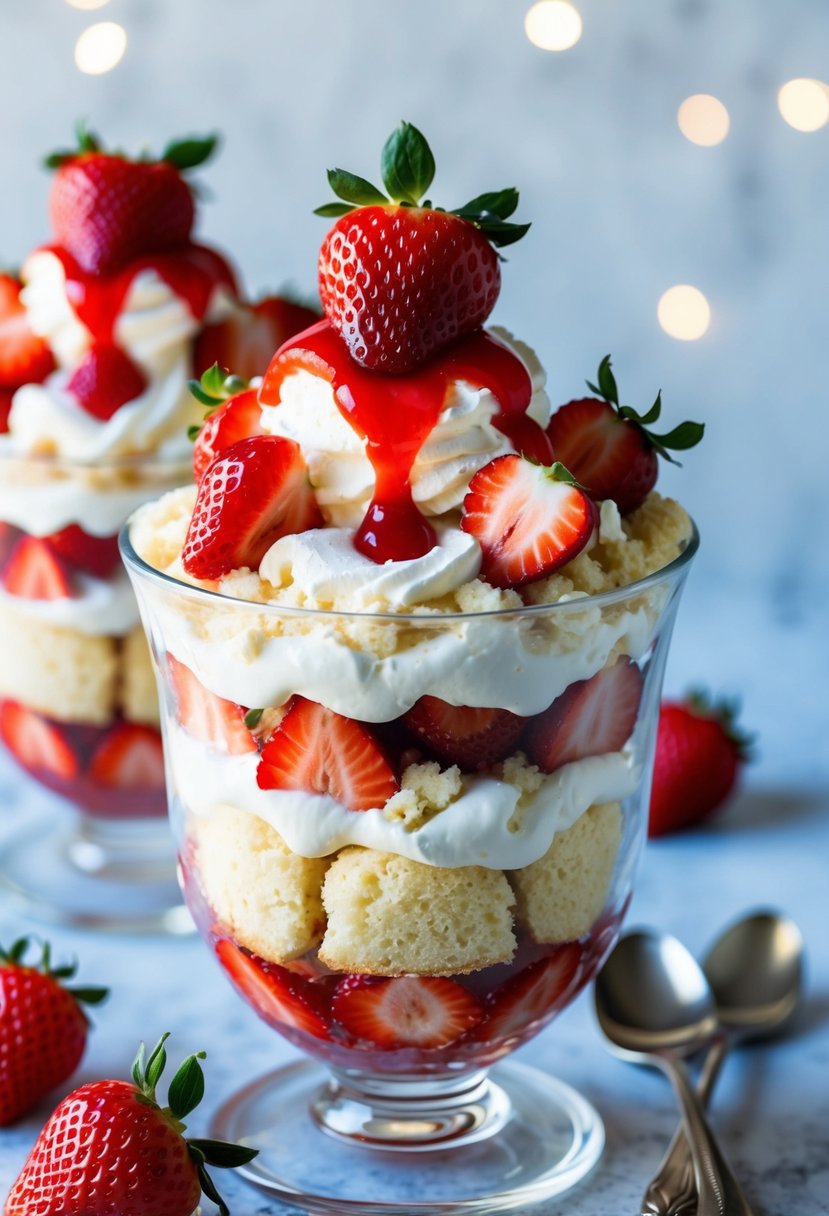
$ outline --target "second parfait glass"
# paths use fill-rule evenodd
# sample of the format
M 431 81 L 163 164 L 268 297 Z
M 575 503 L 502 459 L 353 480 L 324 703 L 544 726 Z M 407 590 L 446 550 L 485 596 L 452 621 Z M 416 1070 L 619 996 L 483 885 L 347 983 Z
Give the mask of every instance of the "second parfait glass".
M 593 977 L 618 934 L 643 840 L 662 677 L 676 606 L 697 542 L 696 533 L 669 567 L 616 591 L 504 612 L 380 615 L 295 609 L 234 599 L 159 573 L 137 554 L 125 528 L 121 545 L 149 637 L 160 687 L 170 803 L 185 897 L 201 933 L 237 989 L 264 1020 L 312 1059 L 267 1074 L 231 1098 L 217 1116 L 215 1132 L 261 1150 L 243 1172 L 247 1178 L 306 1211 L 399 1213 L 500 1212 L 567 1191 L 594 1166 L 605 1142 L 600 1117 L 581 1095 L 543 1073 L 504 1059 L 555 1018 Z M 446 707 L 480 715 L 480 737 L 495 706 L 500 728 L 463 764 L 452 764 L 418 732 L 419 715 Z M 361 792 L 343 806 L 345 774 L 353 774 Z M 608 751 L 607 720 L 618 738 Z

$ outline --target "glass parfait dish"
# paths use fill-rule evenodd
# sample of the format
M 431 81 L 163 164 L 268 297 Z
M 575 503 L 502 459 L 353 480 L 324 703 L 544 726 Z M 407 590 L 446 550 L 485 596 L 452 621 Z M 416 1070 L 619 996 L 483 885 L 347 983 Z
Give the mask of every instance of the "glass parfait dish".
M 203 936 L 230 979 L 257 1014 L 310 1058 L 266 1075 L 231 1098 L 215 1118 L 217 1135 L 256 1145 L 260 1155 L 242 1171 L 247 1178 L 306 1211 L 399 1213 L 500 1212 L 562 1193 L 584 1176 L 599 1159 L 605 1138 L 597 1112 L 569 1086 L 505 1058 L 551 1022 L 589 982 L 617 936 L 644 836 L 662 676 L 676 607 L 698 541 L 694 529 L 664 568 L 615 589 L 502 611 L 336 612 L 239 599 L 180 579 L 143 559 L 135 523 L 121 534 L 122 553 L 136 590 L 159 681 L 170 807 L 186 901 Z M 437 722 L 460 712 L 475 742 L 463 763 L 442 756 Z

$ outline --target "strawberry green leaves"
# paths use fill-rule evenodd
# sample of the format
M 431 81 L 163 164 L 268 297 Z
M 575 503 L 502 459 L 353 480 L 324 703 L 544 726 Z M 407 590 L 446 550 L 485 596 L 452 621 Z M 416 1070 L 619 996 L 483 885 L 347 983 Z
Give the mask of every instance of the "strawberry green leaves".
M 212 155 L 218 146 L 219 138 L 215 132 L 203 137 L 194 136 L 181 140 L 170 142 L 165 148 L 160 159 L 165 162 L 171 164 L 182 172 L 196 167 L 206 162 Z
M 330 202 L 314 210 L 315 214 L 330 218 L 341 217 L 357 207 L 394 204 L 443 211 L 424 198 L 435 177 L 435 160 L 427 141 L 420 131 L 410 123 L 401 122 L 385 143 L 381 156 L 381 175 L 387 194 L 383 193 L 368 180 L 338 167 L 328 171 L 328 183 L 340 202 Z M 478 228 L 495 247 L 499 248 L 513 243 L 525 235 L 531 225 L 508 222 L 517 207 L 519 196 L 515 187 L 499 191 L 484 193 L 450 213 Z
M 145 152 L 137 159 L 150 164 L 156 160 L 169 164 L 181 172 L 200 166 L 210 158 L 218 146 L 219 134 L 212 133 L 206 136 L 192 136 L 169 142 L 160 157 L 156 158 Z M 133 159 L 120 150 L 107 150 L 99 137 L 86 126 L 86 121 L 82 119 L 76 123 L 75 131 L 77 147 L 57 151 L 44 158 L 43 165 L 50 169 L 57 169 L 85 155 L 101 154 L 127 160 Z
M 611 356 L 604 357 L 599 366 L 596 383 L 586 381 L 588 389 L 615 407 L 619 417 L 635 423 L 643 432 L 656 452 L 671 463 L 678 463 L 670 454 L 670 450 L 679 451 L 687 450 L 697 445 L 704 436 L 704 424 L 691 421 L 683 422 L 667 433 L 657 434 L 649 429 L 660 418 L 662 409 L 661 390 L 657 393 L 655 401 L 646 413 L 640 414 L 630 406 L 620 406 L 618 388 L 611 366 Z
M 249 387 L 249 381 L 242 377 L 229 373 L 227 369 L 221 368 L 218 363 L 214 364 L 204 372 L 199 380 L 193 379 L 188 381 L 188 387 L 191 394 L 197 401 L 206 407 L 205 420 L 228 400 Z M 188 438 L 195 440 L 201 429 L 202 424 L 194 425 L 188 428 Z

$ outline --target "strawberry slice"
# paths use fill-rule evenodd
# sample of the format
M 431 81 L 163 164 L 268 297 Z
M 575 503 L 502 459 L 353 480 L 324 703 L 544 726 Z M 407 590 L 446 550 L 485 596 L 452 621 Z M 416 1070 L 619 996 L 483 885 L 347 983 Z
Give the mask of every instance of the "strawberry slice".
M 506 1038 L 521 1034 L 533 1024 L 553 1013 L 572 993 L 581 968 L 582 950 L 577 942 L 569 942 L 559 948 L 550 956 L 536 961 L 503 983 L 485 998 L 486 1015 L 471 1037 L 478 1041 L 488 1041 Z
M 287 340 L 318 321 L 319 313 L 293 301 L 277 296 L 263 298 L 254 303 L 242 304 L 223 321 L 205 327 L 195 344 L 194 367 L 198 378 L 215 363 L 248 379 L 264 374 L 276 350 Z
M 321 998 L 323 992 L 297 973 L 249 954 L 227 938 L 216 942 L 216 952 L 220 962 L 241 994 L 261 1017 L 269 1023 L 277 1022 L 321 1039 L 330 1039 L 330 1029 Z
M 502 759 L 513 751 L 525 725 L 525 719 L 507 710 L 496 708 L 480 708 L 452 705 L 435 697 L 427 695 L 420 698 L 404 717 L 404 721 L 413 734 L 442 760 L 449 764 L 457 764 L 464 772 L 484 769 Z
M 98 342 L 90 348 L 68 382 L 67 388 L 86 412 L 102 421 L 108 421 L 123 405 L 143 394 L 148 384 L 142 371 L 124 351 L 114 345 Z
M 257 784 L 262 789 L 290 789 L 329 794 L 353 812 L 382 807 L 399 789 L 398 781 L 377 739 L 366 726 L 303 697 L 295 696 L 290 701 L 285 715 L 263 749 L 257 772 Z
M 257 751 L 255 740 L 244 723 L 245 709 L 233 702 L 220 697 L 208 690 L 188 667 L 168 652 L 167 659 L 176 696 L 179 721 L 188 734 L 201 741 L 212 745 L 234 756 Z
M 25 535 L 16 545 L 2 574 L 2 583 L 8 593 L 33 600 L 50 600 L 72 597 L 74 593 L 66 569 L 45 539 Z
M 182 557 L 184 568 L 196 578 L 217 579 L 240 566 L 255 570 L 272 544 L 282 536 L 318 526 L 322 521 L 299 446 L 290 440 L 278 436 L 258 435 L 233 443 L 210 464 L 200 483 Z
M 464 501 L 461 528 L 479 541 L 482 549 L 482 574 L 494 587 L 517 587 L 545 577 L 572 559 L 585 547 L 599 521 L 595 504 L 573 481 L 565 468 L 558 463 L 548 468 L 517 455 L 508 454 L 493 459 L 473 476 Z
M 583 758 L 616 752 L 627 742 L 635 726 L 643 689 L 643 677 L 635 663 L 628 658 L 620 658 L 614 665 L 603 669 L 588 680 L 574 683 L 546 710 L 530 721 L 524 743 L 530 759 L 546 773 L 551 773 L 563 765 Z
M 54 369 L 54 361 L 48 345 L 45 340 L 34 334 L 29 325 L 25 309 L 20 300 L 21 283 L 15 276 L 0 273 L 0 389 L 14 389 L 26 383 L 41 383 Z
M 44 538 L 47 544 L 67 563 L 87 573 L 100 578 L 108 578 L 120 563 L 117 534 L 109 536 L 93 536 L 85 531 L 78 524 L 72 524 Z
M 7 747 L 24 767 L 37 773 L 45 772 L 57 778 L 72 779 L 77 775 L 79 767 L 77 757 L 58 727 L 40 715 L 15 701 L 0 702 L 0 736 Z
M 259 404 L 257 390 L 250 389 L 229 398 L 226 402 L 208 416 L 201 428 L 195 441 L 193 455 L 193 466 L 195 479 L 198 485 L 214 458 L 232 445 L 243 439 L 261 434 L 261 408 Z
M 436 1048 L 452 1043 L 480 1022 L 484 1012 L 481 1003 L 472 993 L 451 979 L 428 977 L 406 977 L 381 980 L 375 983 L 352 983 L 350 977 L 338 987 L 332 1001 L 332 1012 L 336 1020 L 355 1038 L 365 1040 L 389 1050 L 407 1047 Z
M 165 783 L 164 760 L 161 737 L 158 731 L 148 726 L 132 722 L 120 722 L 109 731 L 93 754 L 89 771 L 91 778 L 100 784 L 121 789 L 162 789 Z

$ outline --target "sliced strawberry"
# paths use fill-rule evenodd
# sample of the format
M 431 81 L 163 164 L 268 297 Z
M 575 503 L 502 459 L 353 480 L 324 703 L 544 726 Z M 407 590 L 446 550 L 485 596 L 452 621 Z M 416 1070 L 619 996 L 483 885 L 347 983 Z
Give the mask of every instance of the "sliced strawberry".
M 167 659 L 176 696 L 179 721 L 188 734 L 197 739 L 234 755 L 257 751 L 256 742 L 244 722 L 245 709 L 233 702 L 220 697 L 208 690 L 188 667 L 168 653 Z
M 486 997 L 486 1015 L 472 1037 L 476 1040 L 485 1041 L 507 1038 L 521 1034 L 533 1024 L 546 1017 L 562 1004 L 574 989 L 581 965 L 582 951 L 577 942 L 570 942 L 558 948 L 554 954 L 533 963 L 506 981 Z
M 74 752 L 57 726 L 33 711 L 14 701 L 0 702 L 0 734 L 6 746 L 23 766 L 37 773 L 46 772 L 56 777 L 68 780 L 77 776 L 79 765 Z
M 210 464 L 201 481 L 183 552 L 183 567 L 194 577 L 205 579 L 220 578 L 235 568 L 248 567 L 255 571 L 268 549 L 281 536 L 304 531 L 319 525 L 322 521 L 299 446 L 290 440 L 278 436 L 259 435 L 233 443 Z
M 98 342 L 89 349 L 69 380 L 67 388 L 86 412 L 103 421 L 107 421 L 124 405 L 142 394 L 148 385 L 142 371 L 125 352 L 115 345 Z
M 221 963 L 242 995 L 262 1018 L 270 1023 L 277 1022 L 322 1039 L 330 1039 L 330 1030 L 319 991 L 308 981 L 292 971 L 249 954 L 228 939 L 220 939 L 216 945 L 216 952 Z
M 339 714 L 316 702 L 295 695 L 290 701 L 287 712 L 263 749 L 257 772 L 257 782 L 261 789 L 295 789 L 328 794 L 352 811 L 362 811 L 383 806 L 399 789 L 398 781 L 377 739 L 365 725 Z
M 205 327 L 197 340 L 194 355 L 194 365 L 197 378 L 215 363 L 248 379 L 264 374 L 276 350 L 286 341 L 319 320 L 319 314 L 310 308 L 277 296 L 263 298 L 255 303 L 239 305 L 225 320 Z
M 201 428 L 195 441 L 193 453 L 193 466 L 196 483 L 200 482 L 208 467 L 218 455 L 240 440 L 261 434 L 261 408 L 258 401 L 257 389 L 250 389 L 232 397 L 208 416 Z
M 93 536 L 85 531 L 78 524 L 72 524 L 44 538 L 50 547 L 65 561 L 76 568 L 100 578 L 108 578 L 120 563 L 117 534 L 103 537 Z
M 491 584 L 498 587 L 517 587 L 545 577 L 572 559 L 585 547 L 598 522 L 597 510 L 591 499 L 568 478 L 567 470 L 557 464 L 548 468 L 517 455 L 508 454 L 493 459 L 472 477 L 464 502 L 461 528 L 479 541 L 483 555 L 482 573 Z
M 513 751 L 527 720 L 504 709 L 454 706 L 433 696 L 426 695 L 420 698 L 404 717 L 407 727 L 437 756 L 449 764 L 456 764 L 464 771 L 483 769 L 502 759 Z
M 350 977 L 337 989 L 332 1002 L 332 1015 L 355 1038 L 368 1041 L 388 1050 L 407 1047 L 438 1048 L 453 1042 L 479 1023 L 484 1011 L 477 997 L 452 979 L 407 977 L 382 980 L 376 983 L 352 983 Z
M 587 680 L 574 683 L 546 710 L 530 721 L 524 742 L 528 755 L 544 772 L 551 773 L 563 765 L 586 757 L 602 755 L 618 751 L 630 737 L 635 726 L 643 689 L 643 677 L 635 663 L 624 657 Z
M 109 731 L 93 754 L 90 769 L 90 777 L 100 784 L 121 789 L 159 789 L 164 787 L 165 782 L 163 750 L 160 733 L 151 727 L 132 722 L 120 722 Z
M 41 383 L 54 369 L 54 361 L 48 345 L 45 340 L 34 334 L 29 325 L 25 309 L 20 300 L 21 282 L 12 275 L 0 273 L 0 389 L 14 389 L 26 383 Z
M 68 574 L 63 564 L 45 539 L 26 535 L 18 541 L 2 574 L 2 583 L 8 593 L 33 600 L 49 600 L 72 597 L 74 593 Z

